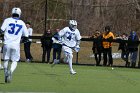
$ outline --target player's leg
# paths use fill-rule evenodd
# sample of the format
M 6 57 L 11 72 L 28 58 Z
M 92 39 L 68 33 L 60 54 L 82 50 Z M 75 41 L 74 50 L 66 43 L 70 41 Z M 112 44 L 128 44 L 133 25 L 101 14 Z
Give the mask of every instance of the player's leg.
M 65 52 L 65 61 L 68 62 L 70 70 L 71 75 L 72 74 L 76 74 L 76 73 L 73 69 L 72 63 L 73 55 L 72 53 Z
M 72 64 L 73 54 L 68 54 L 68 60 L 70 71 L 71 74 L 76 74 L 76 73 L 73 69 Z
M 12 62 L 11 67 L 10 69 L 12 73 L 13 73 L 17 66 L 17 62 L 19 61 L 20 57 L 20 48 L 18 47 L 14 49 L 13 48 L 11 54 L 11 58 Z
M 20 47 L 18 46 L 14 47 L 11 49 L 11 60 L 12 62 L 10 68 L 8 72 L 8 80 L 10 83 L 12 79 L 12 75 L 15 70 L 17 66 L 17 62 L 19 61 L 20 57 Z
M 8 77 L 8 64 L 9 60 L 4 60 L 4 73 L 5 79 L 5 83 L 8 83 L 7 79 Z
M 8 64 L 10 56 L 10 49 L 8 45 L 4 45 L 3 50 L 3 54 L 4 64 L 3 62 L 4 66 L 4 70 L 5 78 L 5 82 L 8 83 L 7 81 L 8 73 Z
M 67 62 L 69 65 L 71 75 L 72 74 L 76 74 L 76 73 L 73 69 L 72 64 L 73 54 L 72 49 L 66 46 L 64 46 L 62 47 L 64 54 L 64 58 L 65 56 L 64 61 Z

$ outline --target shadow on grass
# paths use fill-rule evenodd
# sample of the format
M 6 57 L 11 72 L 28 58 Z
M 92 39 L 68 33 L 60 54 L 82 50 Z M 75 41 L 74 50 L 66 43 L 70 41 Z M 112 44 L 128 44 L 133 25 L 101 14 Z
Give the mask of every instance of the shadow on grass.
M 1 82 L 0 84 L 5 84 L 7 83 Z
M 41 75 L 54 76 L 61 76 L 61 75 L 49 73 L 32 73 L 30 74 L 37 75 Z

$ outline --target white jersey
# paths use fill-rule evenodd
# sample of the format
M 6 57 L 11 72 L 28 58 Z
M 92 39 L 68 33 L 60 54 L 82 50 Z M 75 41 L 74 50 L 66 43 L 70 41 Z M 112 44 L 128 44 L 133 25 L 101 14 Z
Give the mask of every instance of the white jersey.
M 28 33 L 27 28 L 25 24 L 22 20 L 15 18 L 11 18 L 13 17 L 5 19 L 1 27 L 1 30 L 4 31 L 4 44 L 11 44 L 9 43 L 16 44 L 20 44 L 21 37 L 22 35 L 28 37 Z
M 33 30 L 32 28 L 28 28 L 28 32 L 29 36 L 32 36 Z M 32 41 L 32 39 L 29 39 L 29 41 Z
M 62 37 L 62 43 L 67 46 L 70 47 L 75 47 L 77 42 L 77 41 L 81 39 L 81 36 L 79 30 L 77 29 L 74 31 L 73 31 L 68 27 L 66 27 L 64 28 L 57 33 L 61 36 L 59 37 Z

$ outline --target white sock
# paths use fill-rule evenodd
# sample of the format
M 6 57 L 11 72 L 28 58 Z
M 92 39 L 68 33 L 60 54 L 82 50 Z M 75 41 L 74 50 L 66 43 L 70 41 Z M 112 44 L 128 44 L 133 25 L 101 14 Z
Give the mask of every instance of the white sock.
M 17 66 L 17 62 L 12 62 L 10 70 L 12 74 L 13 73 Z
M 72 64 L 72 59 L 73 57 L 69 55 L 68 60 L 70 71 L 73 71 Z
M 3 65 L 4 63 L 4 70 L 5 76 L 7 76 L 8 66 L 8 60 L 6 61 L 4 61 Z

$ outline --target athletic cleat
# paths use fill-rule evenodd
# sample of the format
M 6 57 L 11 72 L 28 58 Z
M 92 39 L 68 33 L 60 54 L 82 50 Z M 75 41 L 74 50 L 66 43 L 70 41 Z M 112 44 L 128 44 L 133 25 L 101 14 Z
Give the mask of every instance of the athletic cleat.
M 74 74 L 78 73 L 74 71 L 70 71 L 70 74 L 74 75 Z

